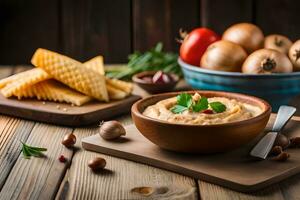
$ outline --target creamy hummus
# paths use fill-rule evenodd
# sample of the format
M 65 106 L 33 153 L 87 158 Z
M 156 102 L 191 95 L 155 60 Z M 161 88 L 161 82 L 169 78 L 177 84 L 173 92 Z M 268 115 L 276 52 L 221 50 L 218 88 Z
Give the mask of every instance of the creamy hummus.
M 217 102 L 217 101 L 222 103 L 226 106 L 226 110 L 222 113 L 206 114 L 202 112 L 194 112 L 190 110 L 187 110 L 179 114 L 175 114 L 169 110 L 177 103 L 176 97 L 163 100 L 153 105 L 147 107 L 143 113 L 143 115 L 153 118 L 173 123 L 178 123 L 200 125 L 204 125 L 221 124 L 225 123 L 245 120 L 256 116 L 262 113 L 264 111 L 260 107 L 241 102 L 234 99 L 230 99 L 223 97 L 218 97 L 208 98 L 208 102 Z M 194 101 L 200 98 L 200 95 L 196 93 L 193 97 Z

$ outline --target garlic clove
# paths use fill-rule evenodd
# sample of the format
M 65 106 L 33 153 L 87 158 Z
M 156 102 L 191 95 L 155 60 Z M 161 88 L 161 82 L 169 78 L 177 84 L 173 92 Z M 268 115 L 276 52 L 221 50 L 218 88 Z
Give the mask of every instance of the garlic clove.
M 125 135 L 126 135 L 126 131 L 122 124 L 119 122 L 114 120 L 112 121 L 108 121 L 100 124 L 100 128 L 99 133 L 102 138 L 106 140 L 113 140 Z

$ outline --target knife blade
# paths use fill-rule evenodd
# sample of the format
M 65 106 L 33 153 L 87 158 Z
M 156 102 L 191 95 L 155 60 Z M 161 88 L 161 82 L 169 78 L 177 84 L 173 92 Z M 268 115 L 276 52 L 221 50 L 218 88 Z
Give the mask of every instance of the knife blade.
M 278 111 L 278 113 L 273 126 L 272 131 L 267 133 L 254 147 L 251 151 L 250 154 L 251 156 L 262 159 L 266 159 L 266 158 L 271 150 L 276 139 L 279 133 L 284 127 L 296 111 L 296 108 L 291 106 L 281 106 Z

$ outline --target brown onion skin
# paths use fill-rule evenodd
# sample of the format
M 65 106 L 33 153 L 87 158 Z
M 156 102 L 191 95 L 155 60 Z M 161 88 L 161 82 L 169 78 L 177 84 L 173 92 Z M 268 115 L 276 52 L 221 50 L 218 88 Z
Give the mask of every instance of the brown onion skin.
M 222 40 L 214 43 L 209 46 L 203 55 L 200 62 L 200 67 L 212 70 L 224 71 L 233 72 L 237 72 L 241 71 L 241 67 L 243 63 L 247 56 L 246 52 L 241 46 L 229 41 L 227 41 Z
M 300 40 L 297 40 L 291 47 L 289 50 L 289 57 L 293 65 L 294 69 L 294 71 L 300 71 L 300 59 L 299 55 L 298 57 L 296 56 L 300 54 L 299 51 L 300 53 Z M 298 54 L 297 53 L 298 51 Z
M 262 48 L 263 46 L 264 41 L 264 37 L 263 33 L 261 29 L 255 25 L 250 23 L 240 23 L 230 26 L 223 34 L 222 39 L 236 43 L 242 46 L 247 52 L 249 54 L 253 52 L 258 49 Z
M 291 40 L 285 36 L 277 34 L 273 34 L 266 37 L 265 36 L 264 44 L 264 48 L 269 49 L 273 49 L 278 51 L 287 55 L 292 44 Z
M 243 64 L 242 68 L 242 72 L 244 73 L 251 74 L 261 74 L 280 73 L 288 73 L 293 71 L 293 67 L 292 64 L 286 55 L 282 53 L 275 50 L 269 49 L 261 49 L 254 52 L 250 55 L 248 57 Z M 269 70 L 264 70 L 262 63 L 267 60 L 265 59 L 270 59 L 276 63 L 276 65 L 273 69 Z

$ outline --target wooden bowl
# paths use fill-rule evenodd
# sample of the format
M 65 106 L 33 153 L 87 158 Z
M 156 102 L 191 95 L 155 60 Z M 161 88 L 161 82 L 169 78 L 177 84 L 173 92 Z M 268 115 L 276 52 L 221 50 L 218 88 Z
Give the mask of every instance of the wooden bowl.
M 241 121 L 222 124 L 210 125 L 198 125 L 176 124 L 148 117 L 142 114 L 145 108 L 167 98 L 173 97 L 179 94 L 180 92 L 167 93 L 150 96 L 138 101 L 132 106 L 131 111 L 133 120 L 138 130 L 148 139 L 155 144 L 164 149 L 180 152 L 191 153 L 205 153 L 203 154 L 228 151 L 239 147 L 249 142 L 261 133 L 267 124 L 271 113 L 271 106 L 264 100 L 251 96 L 235 93 L 211 91 L 196 91 L 201 95 L 208 97 L 225 97 L 231 99 L 236 99 L 239 101 L 260 107 L 263 111 L 263 113 L 255 117 Z M 187 93 L 195 93 L 195 91 L 191 91 Z
M 158 71 L 146 71 L 134 75 L 132 78 L 133 82 L 135 83 L 143 89 L 147 91 L 149 93 L 153 94 L 157 93 L 166 92 L 172 91 L 174 87 L 175 87 L 179 80 L 179 77 L 175 74 L 171 73 L 167 73 L 168 75 L 172 77 L 173 81 L 172 81 L 168 83 L 149 83 L 143 80 L 142 77 L 148 76 L 152 76 Z

